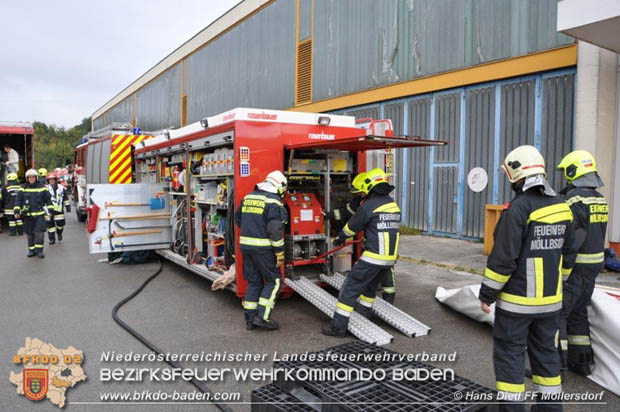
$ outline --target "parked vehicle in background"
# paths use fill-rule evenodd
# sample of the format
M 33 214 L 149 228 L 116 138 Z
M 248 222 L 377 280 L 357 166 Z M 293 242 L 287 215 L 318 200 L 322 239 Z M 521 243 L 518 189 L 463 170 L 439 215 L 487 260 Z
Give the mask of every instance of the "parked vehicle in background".
M 16 172 L 22 182 L 26 170 L 34 167 L 34 129 L 32 123 L 18 122 L 8 122 L 0 121 L 0 177 L 4 184 L 6 180 L 7 168 L 5 163 L 8 161 L 8 154 L 5 150 L 5 145 L 16 151 L 19 157 L 19 161 Z

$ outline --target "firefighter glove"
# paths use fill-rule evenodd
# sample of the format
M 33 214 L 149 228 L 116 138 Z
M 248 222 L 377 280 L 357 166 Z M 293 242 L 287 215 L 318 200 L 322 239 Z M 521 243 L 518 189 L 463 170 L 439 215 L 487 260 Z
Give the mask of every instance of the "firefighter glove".
M 276 268 L 277 268 L 281 267 L 284 262 L 284 251 L 280 251 L 275 253 L 276 259 Z
M 333 245 L 336 246 L 344 245 L 346 238 L 342 237 L 343 236 L 339 236 L 333 241 Z

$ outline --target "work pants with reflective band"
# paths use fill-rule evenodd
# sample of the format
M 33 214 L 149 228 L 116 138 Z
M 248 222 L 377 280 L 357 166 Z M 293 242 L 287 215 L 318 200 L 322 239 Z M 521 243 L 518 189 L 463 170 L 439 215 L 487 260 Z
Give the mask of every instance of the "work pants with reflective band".
M 357 306 L 357 311 L 366 317 L 370 316 L 376 296 L 377 288 L 385 277 L 391 274 L 391 267 L 373 265 L 362 260 L 358 260 L 345 280 L 340 292 L 337 305 L 332 322 L 333 326 L 337 329 L 344 330 L 348 329 L 348 324 L 351 314 Z
M 27 236 L 28 249 L 38 253 L 43 251 L 44 241 L 44 235 L 46 228 L 46 224 L 45 220 L 44 215 L 40 215 L 36 216 L 26 216 L 24 219 L 24 230 Z
M 393 265 L 390 271 L 385 271 L 383 278 L 381 282 L 382 291 L 382 295 L 383 299 L 390 303 L 393 303 L 395 299 L 396 288 L 395 281 L 395 273 Z
M 17 219 L 14 216 L 14 211 L 12 210 L 6 209 L 4 214 L 8 217 L 8 221 L 10 233 L 15 234 L 17 233 L 22 234 L 23 232 L 23 222 L 21 218 Z
M 246 321 L 251 320 L 255 315 L 264 320 L 269 320 L 271 313 L 274 308 L 281 286 L 282 281 L 280 268 L 276 268 L 276 257 L 272 250 L 264 253 L 243 253 L 243 277 L 248 283 L 244 304 L 244 309 Z
M 556 345 L 556 335 L 559 324 L 559 314 L 542 317 L 521 317 L 509 315 L 499 309 L 495 314 L 493 333 L 494 343 L 493 360 L 499 399 L 505 402 L 500 405 L 499 411 L 525 411 L 524 401 L 531 402 L 531 399 L 525 399 L 525 360 L 524 356 L 527 348 L 532 371 L 532 381 L 535 385 L 538 392 L 537 405 L 537 411 L 562 411 L 561 403 L 544 403 L 549 401 L 544 398 L 545 394 L 552 394 L 561 393 L 560 360 Z
M 563 367 L 567 368 L 579 366 L 589 366 L 594 361 L 590 338 L 590 331 L 587 308 L 591 301 L 597 275 L 602 268 L 602 264 L 590 265 L 577 264 L 568 279 L 564 283 L 563 294 L 563 306 L 561 314 L 560 345 Z
M 55 234 L 57 233 L 62 234 L 64 229 L 65 223 L 65 218 L 64 211 L 61 209 L 60 211 L 56 210 L 50 210 L 50 215 L 47 219 L 47 229 L 48 235 L 50 240 L 55 240 Z

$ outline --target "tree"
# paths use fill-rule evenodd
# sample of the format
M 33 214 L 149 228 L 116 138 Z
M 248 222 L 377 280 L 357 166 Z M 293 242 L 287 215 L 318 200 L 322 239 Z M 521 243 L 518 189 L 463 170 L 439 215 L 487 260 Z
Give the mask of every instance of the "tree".
M 90 131 L 90 118 L 84 118 L 81 124 L 75 126 L 67 130 L 62 127 L 58 127 L 54 125 L 48 125 L 42 122 L 35 121 L 33 125 L 35 133 L 35 162 L 37 168 L 42 167 L 51 170 L 57 167 L 64 167 L 68 164 L 72 163 L 74 148 L 79 143 L 82 136 Z

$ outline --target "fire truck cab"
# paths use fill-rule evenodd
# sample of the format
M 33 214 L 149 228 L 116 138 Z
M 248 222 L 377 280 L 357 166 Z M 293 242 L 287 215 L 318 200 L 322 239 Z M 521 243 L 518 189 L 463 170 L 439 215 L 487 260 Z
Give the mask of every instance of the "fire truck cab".
M 285 264 L 282 269 L 282 277 L 296 277 L 301 275 L 318 280 L 319 274 L 348 270 L 361 252 L 360 247 L 348 247 L 335 257 L 317 258 L 332 247 L 332 239 L 340 228 L 336 222 L 324 218 L 324 213 L 347 203 L 353 177 L 367 168 L 367 154 L 371 151 L 381 157 L 388 157 L 384 164 L 391 165 L 392 150 L 407 147 L 442 145 L 446 142 L 394 135 L 390 120 L 356 119 L 350 116 L 241 108 L 237 108 L 135 144 L 133 152 L 133 170 L 137 184 L 125 185 L 88 184 L 92 218 L 89 226 L 91 254 L 156 248 L 161 256 L 213 281 L 234 265 L 236 269 L 234 280 L 227 286 L 242 298 L 248 285 L 243 278 L 238 229 L 233 222 L 233 214 L 243 198 L 272 170 L 281 170 L 288 177 L 288 192 L 283 200 L 289 216 L 285 229 Z M 285 286 L 281 293 L 285 296 L 293 292 Z

